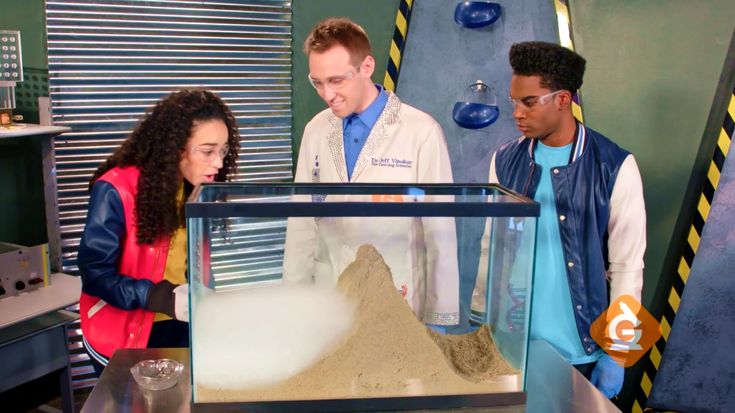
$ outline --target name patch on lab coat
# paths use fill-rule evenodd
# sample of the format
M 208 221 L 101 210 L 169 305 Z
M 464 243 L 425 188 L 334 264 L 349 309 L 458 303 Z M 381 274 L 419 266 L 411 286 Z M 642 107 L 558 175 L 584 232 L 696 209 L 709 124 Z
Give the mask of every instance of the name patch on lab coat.
M 409 160 L 393 158 L 371 158 L 371 165 L 379 167 L 400 168 L 411 168 L 413 161 Z

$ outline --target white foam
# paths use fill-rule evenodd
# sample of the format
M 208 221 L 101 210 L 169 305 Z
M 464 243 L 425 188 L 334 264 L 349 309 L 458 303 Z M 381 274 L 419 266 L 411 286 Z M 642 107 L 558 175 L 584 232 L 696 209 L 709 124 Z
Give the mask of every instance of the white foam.
M 213 294 L 207 294 L 198 299 L 192 315 L 194 367 L 195 384 L 222 389 L 240 389 L 273 384 L 293 376 L 316 362 L 344 340 L 353 323 L 354 305 L 343 295 L 333 288 L 305 285 L 284 284 Z

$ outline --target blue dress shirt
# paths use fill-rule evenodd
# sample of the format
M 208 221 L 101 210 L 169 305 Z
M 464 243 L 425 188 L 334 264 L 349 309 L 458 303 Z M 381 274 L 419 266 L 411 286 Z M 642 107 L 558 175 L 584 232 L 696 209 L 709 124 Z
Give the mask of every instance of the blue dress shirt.
M 353 113 L 343 119 L 343 139 L 348 179 L 351 179 L 353 170 L 362 149 L 372 129 L 383 110 L 388 100 L 388 94 L 381 86 L 376 84 L 379 93 L 375 100 L 361 113 L 357 114 Z

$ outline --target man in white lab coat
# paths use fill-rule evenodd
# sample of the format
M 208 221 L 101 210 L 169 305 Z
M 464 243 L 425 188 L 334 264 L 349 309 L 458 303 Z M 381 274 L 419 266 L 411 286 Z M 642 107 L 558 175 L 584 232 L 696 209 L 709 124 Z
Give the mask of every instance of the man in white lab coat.
M 306 126 L 299 152 L 295 182 L 352 183 L 451 183 L 453 179 L 447 147 L 441 127 L 432 117 L 400 101 L 397 96 L 374 83 L 371 78 L 376 66 L 367 36 L 360 26 L 345 18 L 332 18 L 318 23 L 307 38 L 305 48 L 309 63 L 309 81 L 329 107 L 316 115 Z M 405 298 L 419 319 L 432 326 L 455 325 L 459 320 L 459 287 L 454 220 L 450 218 L 435 218 L 354 217 L 350 218 L 293 218 L 289 220 L 284 257 L 284 279 L 288 282 L 311 281 L 319 283 L 334 283 L 349 263 L 353 261 L 359 245 L 372 244 L 377 248 L 390 268 L 397 289 Z M 416 197 L 396 196 L 381 199 L 377 194 L 364 201 L 417 201 Z M 313 195 L 312 201 L 334 201 L 338 198 L 331 194 L 327 199 Z

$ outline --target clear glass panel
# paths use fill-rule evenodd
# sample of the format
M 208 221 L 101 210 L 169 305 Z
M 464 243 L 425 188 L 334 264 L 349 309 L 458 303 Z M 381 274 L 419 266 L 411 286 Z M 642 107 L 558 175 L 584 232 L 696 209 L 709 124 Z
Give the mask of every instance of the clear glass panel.
M 495 217 L 488 219 L 485 226 L 483 242 L 481 249 L 476 287 L 473 293 L 471 322 L 478 325 L 486 324 L 490 327 L 491 333 L 503 356 L 517 369 L 526 371 L 526 351 L 528 336 L 535 247 L 536 217 Z
M 189 238 L 190 309 L 193 403 L 382 398 L 440 396 L 522 394 L 524 389 L 535 232 L 538 204 L 494 185 L 413 185 L 291 185 L 217 184 L 203 186 L 187 203 L 187 226 Z M 457 279 L 477 285 L 472 301 L 460 299 L 460 315 L 455 306 L 441 307 Z M 425 325 L 458 323 L 439 335 Z M 471 404 L 493 405 L 492 397 Z

